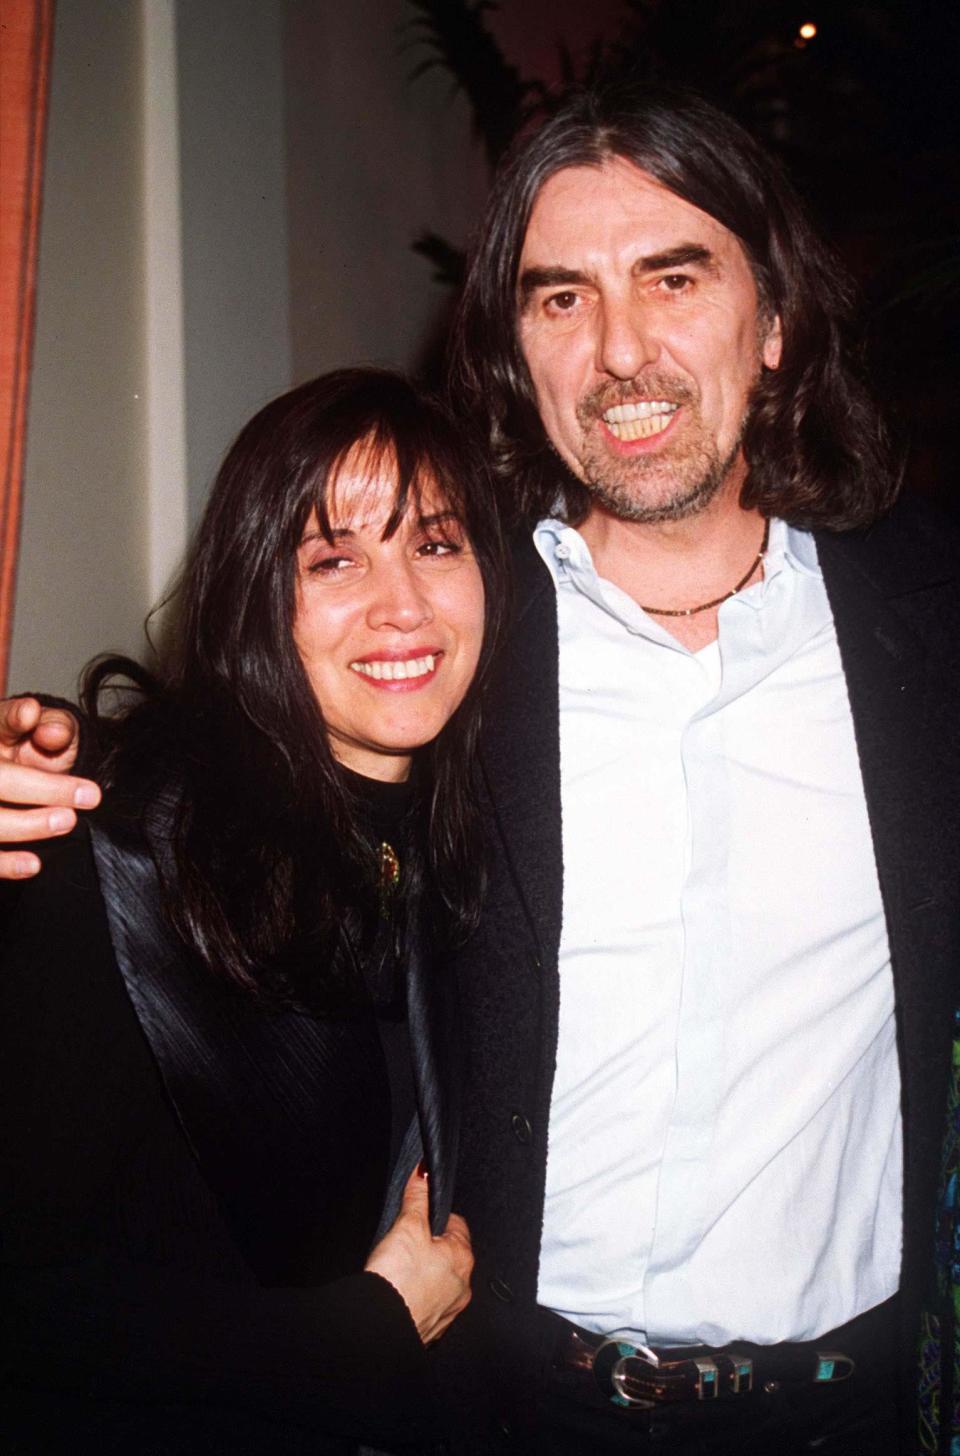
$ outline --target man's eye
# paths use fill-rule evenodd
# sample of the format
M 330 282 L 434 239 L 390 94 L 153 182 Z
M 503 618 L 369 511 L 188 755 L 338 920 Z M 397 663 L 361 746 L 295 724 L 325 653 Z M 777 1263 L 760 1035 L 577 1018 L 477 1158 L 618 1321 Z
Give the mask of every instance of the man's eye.
M 658 281 L 657 286 L 664 291 L 674 293 L 686 291 L 693 281 L 688 275 L 682 274 L 663 275 Z
M 550 296 L 545 303 L 548 310 L 560 312 L 568 312 L 575 307 L 578 302 L 578 295 L 572 291 L 563 291 Z

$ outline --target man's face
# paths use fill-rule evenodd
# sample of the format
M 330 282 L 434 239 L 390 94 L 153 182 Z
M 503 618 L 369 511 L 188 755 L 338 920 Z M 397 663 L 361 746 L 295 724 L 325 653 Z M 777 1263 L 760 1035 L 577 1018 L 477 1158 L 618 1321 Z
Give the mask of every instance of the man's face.
M 644 521 L 675 519 L 697 513 L 742 466 L 740 445 L 749 394 L 763 364 L 776 368 L 780 354 L 779 321 L 762 318 L 753 276 L 739 241 L 725 227 L 622 158 L 613 158 L 598 167 L 573 167 L 557 173 L 543 186 L 533 207 L 519 266 L 519 341 L 533 381 L 545 430 L 562 459 L 615 517 Z

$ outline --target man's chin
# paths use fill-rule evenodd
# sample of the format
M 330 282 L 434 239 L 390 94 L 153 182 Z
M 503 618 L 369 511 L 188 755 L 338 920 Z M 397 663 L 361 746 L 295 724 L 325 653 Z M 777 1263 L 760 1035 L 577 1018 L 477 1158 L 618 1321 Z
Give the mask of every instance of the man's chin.
M 699 515 L 711 504 L 724 487 L 734 481 L 741 460 L 739 440 L 726 459 L 704 456 L 695 461 L 688 459 L 672 471 L 664 461 L 652 469 L 652 462 L 643 462 L 645 468 L 634 470 L 615 470 L 607 460 L 601 467 L 591 468 L 591 462 L 585 462 L 583 481 L 595 504 L 615 519 L 633 523 L 650 524 L 682 520 Z
M 713 501 L 724 483 L 724 475 L 703 479 L 685 489 L 675 487 L 661 494 L 650 491 L 649 482 L 632 488 L 621 482 L 611 485 L 601 481 L 588 479 L 583 482 L 590 492 L 593 503 L 617 520 L 640 524 L 651 524 L 682 520 L 698 515 Z

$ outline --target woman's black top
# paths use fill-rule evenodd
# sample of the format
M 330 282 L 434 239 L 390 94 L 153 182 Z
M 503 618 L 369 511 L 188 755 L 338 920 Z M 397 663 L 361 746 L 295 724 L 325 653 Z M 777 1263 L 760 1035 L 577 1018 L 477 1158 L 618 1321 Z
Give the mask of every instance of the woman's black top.
M 166 1456 L 221 1452 L 237 1456 L 350 1451 L 356 1440 L 392 1447 L 424 1437 L 426 1369 L 422 1347 L 404 1302 L 385 1280 L 358 1271 L 377 1224 L 390 1153 L 413 1103 L 402 1013 L 402 977 L 379 1007 L 346 1028 L 307 1027 L 319 1048 L 310 1073 L 327 1092 L 313 1109 L 332 1166 L 306 1166 L 306 1181 L 326 1199 L 316 1238 L 304 1253 L 285 1248 L 283 1229 L 301 1215 L 295 1177 L 263 1187 L 252 1173 L 246 1199 L 275 1215 L 276 1247 L 261 1248 L 265 1265 L 293 1271 L 274 1278 L 255 1271 L 243 1240 L 243 1185 L 226 1204 L 205 1176 L 203 1156 L 174 1106 L 118 967 L 86 826 L 41 850 L 45 868 L 36 880 L 0 886 L 0 1282 L 5 1355 L 0 1403 L 0 1449 L 22 1456 L 87 1451 Z M 252 1066 L 236 1097 L 256 1109 L 257 1069 Z M 258 1165 L 255 1125 L 250 1132 L 250 1169 Z M 286 1067 L 268 1069 L 282 1095 Z M 226 1129 L 242 1149 L 246 1126 Z M 291 1066 L 291 1100 L 301 1092 Z M 343 1127 L 345 1085 L 351 1126 Z
M 408 1031 L 403 955 L 396 899 L 399 892 L 386 883 L 381 889 L 376 923 L 368 928 L 367 943 L 361 957 L 362 969 L 372 998 L 389 1079 L 391 1111 L 390 1166 L 394 1164 L 415 1111 L 415 1102 Z M 396 857 L 402 882 L 410 838 L 409 820 L 414 800 L 414 780 L 399 782 L 378 781 L 348 771 L 345 776 L 358 801 L 361 820 L 375 849 L 386 844 Z

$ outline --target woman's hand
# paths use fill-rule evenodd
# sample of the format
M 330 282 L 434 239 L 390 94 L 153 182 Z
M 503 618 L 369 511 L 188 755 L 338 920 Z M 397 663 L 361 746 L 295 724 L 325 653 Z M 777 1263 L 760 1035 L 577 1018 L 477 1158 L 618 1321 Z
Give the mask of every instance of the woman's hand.
M 97 784 L 66 774 L 76 756 L 79 733 L 77 720 L 65 710 L 43 707 L 35 698 L 17 698 L 0 701 L 0 842 L 11 843 L 45 839 L 68 833 L 76 821 L 75 808 L 94 808 L 101 798 Z M 0 852 L 0 878 L 25 879 L 39 872 L 40 862 L 35 854 L 23 851 Z
M 470 1280 L 473 1264 L 470 1236 L 465 1220 L 455 1214 L 451 1215 L 443 1234 L 433 1238 L 429 1224 L 427 1178 L 417 1170 L 406 1184 L 400 1213 L 391 1228 L 369 1256 L 364 1269 L 380 1275 L 393 1285 L 405 1301 L 424 1345 L 436 1340 L 466 1307 L 471 1297 Z

